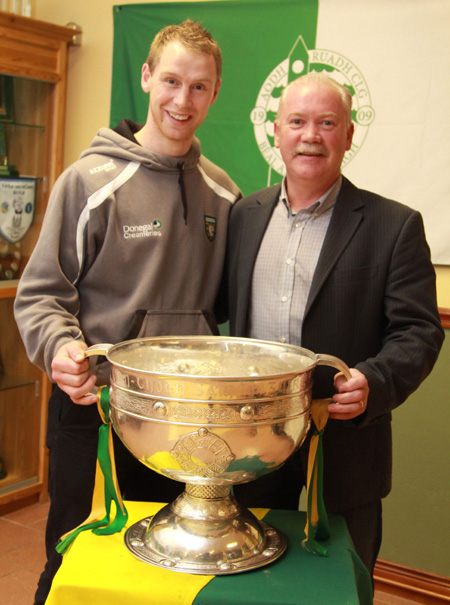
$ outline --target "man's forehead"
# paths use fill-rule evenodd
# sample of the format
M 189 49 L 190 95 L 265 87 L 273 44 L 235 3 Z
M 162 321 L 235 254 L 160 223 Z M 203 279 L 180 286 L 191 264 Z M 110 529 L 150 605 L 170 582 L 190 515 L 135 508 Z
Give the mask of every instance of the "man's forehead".
M 341 98 L 339 92 L 331 85 L 326 83 L 310 82 L 311 83 L 295 85 L 288 91 L 287 98 L 303 98 L 309 96 L 314 96 L 322 98 L 327 97 L 327 98 L 340 100 Z
M 155 66 L 161 71 L 172 73 L 176 73 L 178 65 L 184 73 L 186 67 L 192 67 L 192 70 L 199 71 L 199 75 L 203 75 L 203 79 L 213 80 L 217 79 L 217 68 L 214 58 L 212 54 L 191 49 L 184 45 L 181 41 L 175 40 L 169 42 L 162 48 L 161 53 Z
M 284 100 L 284 107 L 288 113 L 312 111 L 325 115 L 336 115 L 344 110 L 342 99 L 337 90 L 331 86 L 313 83 L 301 86 L 294 86 L 288 91 Z

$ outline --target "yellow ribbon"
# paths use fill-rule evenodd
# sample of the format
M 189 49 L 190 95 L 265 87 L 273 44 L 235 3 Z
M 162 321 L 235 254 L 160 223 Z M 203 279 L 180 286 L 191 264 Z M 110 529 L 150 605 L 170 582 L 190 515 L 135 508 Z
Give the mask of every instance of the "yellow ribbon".
M 310 552 L 323 556 L 327 556 L 328 552 L 326 548 L 317 542 L 317 540 L 325 540 L 330 537 L 330 533 L 326 511 L 323 500 L 323 464 L 322 437 L 324 429 L 328 420 L 328 406 L 330 403 L 330 399 L 318 399 L 312 401 L 311 411 L 311 415 L 315 428 L 314 432 L 311 438 L 308 458 L 307 481 L 307 519 L 305 529 L 305 538 L 302 543 L 303 547 Z

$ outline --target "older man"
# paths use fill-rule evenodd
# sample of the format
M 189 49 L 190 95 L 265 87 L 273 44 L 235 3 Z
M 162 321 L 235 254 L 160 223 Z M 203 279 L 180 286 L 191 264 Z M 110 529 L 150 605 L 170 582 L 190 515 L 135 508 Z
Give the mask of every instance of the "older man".
M 329 407 L 330 418 L 324 436 L 324 494 L 327 511 L 344 515 L 358 553 L 372 574 L 381 542 L 381 499 L 390 492 L 392 459 L 391 412 L 413 392 L 432 369 L 444 338 L 436 302 L 435 276 L 420 214 L 407 206 L 357 188 L 341 175 L 341 162 L 352 141 L 351 96 L 348 90 L 326 75 L 312 73 L 295 80 L 283 91 L 275 127 L 275 140 L 286 166 L 286 176 L 282 183 L 259 191 L 235 203 L 230 216 L 228 277 L 231 334 L 300 345 L 315 352 L 336 355 L 352 366 L 350 381 L 337 374 L 326 368 L 316 369 L 313 396 L 321 398 L 334 394 Z M 307 449 L 306 443 L 279 471 L 235 490 L 242 504 L 295 509 L 305 480 Z

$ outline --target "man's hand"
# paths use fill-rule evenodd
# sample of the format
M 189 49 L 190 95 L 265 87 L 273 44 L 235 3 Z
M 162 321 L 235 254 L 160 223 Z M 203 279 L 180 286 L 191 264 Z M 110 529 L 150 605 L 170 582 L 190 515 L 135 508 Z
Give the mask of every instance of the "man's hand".
M 366 377 L 356 369 L 350 368 L 351 377 L 348 381 L 341 372 L 335 375 L 334 381 L 335 387 L 338 392 L 333 397 L 333 402 L 328 407 L 330 418 L 341 420 L 347 420 L 355 418 L 364 412 L 366 408 L 369 394 L 369 387 Z
M 96 377 L 89 374 L 89 363 L 84 353 L 87 347 L 86 343 L 77 340 L 73 340 L 60 348 L 53 359 L 52 364 L 52 378 L 64 392 L 68 394 L 74 403 L 82 405 L 89 405 L 96 402 L 96 396 L 88 392 L 95 386 Z

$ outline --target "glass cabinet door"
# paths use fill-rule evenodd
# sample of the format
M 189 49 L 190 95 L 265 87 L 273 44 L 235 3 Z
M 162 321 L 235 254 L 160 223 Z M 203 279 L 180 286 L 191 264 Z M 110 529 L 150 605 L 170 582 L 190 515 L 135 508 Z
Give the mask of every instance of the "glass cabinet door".
M 0 495 L 38 483 L 42 461 L 39 454 L 42 418 L 41 400 L 42 374 L 27 358 L 13 315 L 14 293 L 19 278 L 37 240 L 45 211 L 48 191 L 49 118 L 52 110 L 52 83 L 1 73 L 0 81 L 0 335 Z
M 48 113 L 51 107 L 51 83 L 5 75 L 0 75 L 0 95 L 6 103 L 7 119 L 3 121 L 0 109 L 0 280 L 18 279 L 33 249 L 39 234 L 46 205 L 48 184 L 48 164 L 46 151 L 48 147 Z

